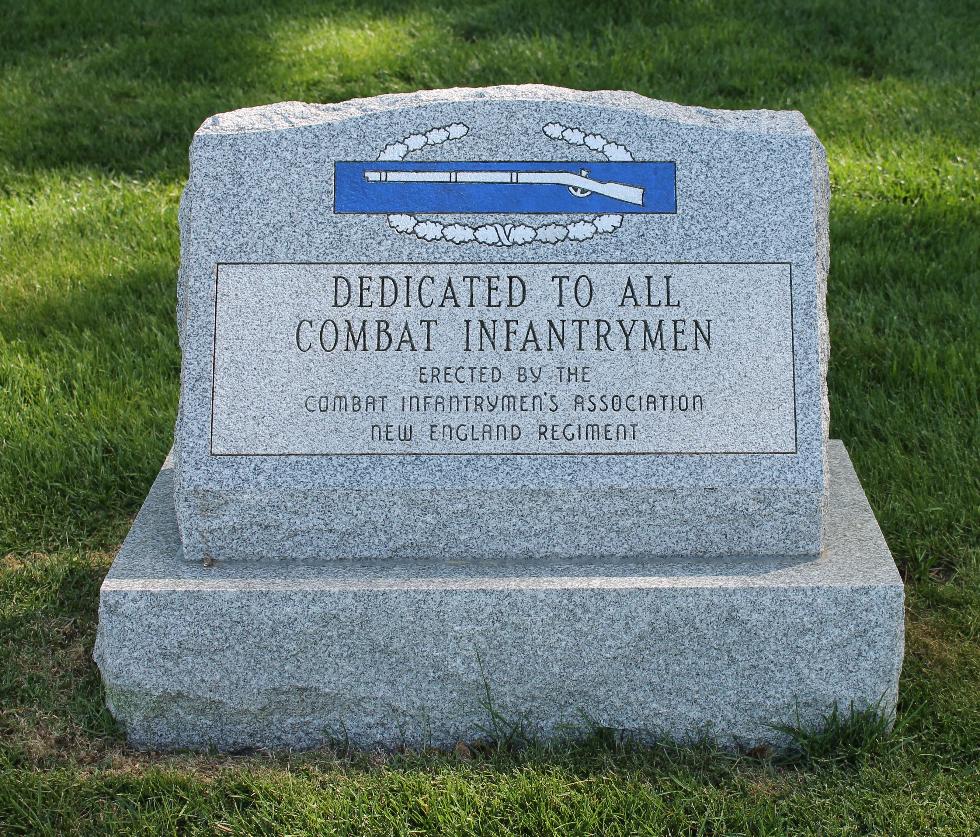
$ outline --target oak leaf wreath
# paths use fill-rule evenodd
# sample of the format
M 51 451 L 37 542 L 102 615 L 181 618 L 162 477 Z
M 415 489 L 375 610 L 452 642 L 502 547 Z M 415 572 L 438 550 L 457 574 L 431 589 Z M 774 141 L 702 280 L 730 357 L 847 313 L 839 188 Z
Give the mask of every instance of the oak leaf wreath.
M 624 217 L 618 214 L 606 214 L 580 219 L 563 224 L 549 223 L 541 225 L 492 223 L 473 226 L 460 222 L 444 223 L 437 220 L 422 219 L 410 214 L 392 214 L 387 216 L 389 227 L 402 234 L 413 235 L 423 241 L 443 241 L 456 244 L 475 242 L 491 246 L 509 247 L 533 243 L 555 244 L 564 241 L 586 241 L 598 235 L 614 233 L 621 225 Z M 467 125 L 460 123 L 453 123 L 442 127 L 436 127 L 420 133 L 414 133 L 386 145 L 377 157 L 378 161 L 399 161 L 424 148 L 460 139 L 470 131 Z M 624 145 L 608 140 L 600 134 L 565 126 L 557 122 L 549 122 L 542 127 L 543 133 L 552 140 L 575 146 L 584 146 L 612 161 L 632 161 L 634 156 Z

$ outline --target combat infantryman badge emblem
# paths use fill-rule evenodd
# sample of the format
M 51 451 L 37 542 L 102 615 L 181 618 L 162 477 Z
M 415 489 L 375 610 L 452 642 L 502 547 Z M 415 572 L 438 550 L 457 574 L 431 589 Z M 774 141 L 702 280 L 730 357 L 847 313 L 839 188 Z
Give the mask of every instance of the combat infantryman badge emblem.
M 406 162 L 408 154 L 461 139 L 470 132 L 466 124 L 456 123 L 407 136 L 384 147 L 375 162 L 335 162 L 335 211 L 339 213 L 385 213 L 391 229 L 428 241 L 445 241 L 457 244 L 475 242 L 493 246 L 510 246 L 537 243 L 555 244 L 564 241 L 586 241 L 597 235 L 614 233 L 623 224 L 623 214 L 670 214 L 676 212 L 676 164 L 672 162 L 639 162 L 626 147 L 597 134 L 551 122 L 541 127 L 546 136 L 555 141 L 586 148 L 604 158 L 600 161 L 488 161 Z M 489 222 L 475 225 L 418 218 L 417 213 L 560 215 L 569 214 L 577 216 L 573 221 L 539 224 Z

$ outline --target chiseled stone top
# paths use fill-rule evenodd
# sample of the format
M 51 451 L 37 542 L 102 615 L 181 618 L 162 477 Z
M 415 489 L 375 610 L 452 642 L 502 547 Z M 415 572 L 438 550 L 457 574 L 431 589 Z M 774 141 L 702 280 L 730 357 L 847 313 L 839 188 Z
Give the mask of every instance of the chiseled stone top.
M 628 92 L 583 92 L 528 85 L 397 94 L 328 105 L 289 102 L 215 115 L 202 124 L 191 147 L 191 175 L 181 203 L 181 264 L 178 311 L 183 362 L 175 449 L 175 497 L 185 556 L 191 559 L 490 558 L 813 553 L 819 551 L 825 474 L 829 183 L 824 150 L 799 112 L 719 111 L 659 102 Z M 519 378 L 527 366 L 540 370 L 540 379 Z
M 720 129 L 756 133 L 798 134 L 814 138 L 814 133 L 799 111 L 747 110 L 726 110 L 687 106 L 651 99 L 630 91 L 579 91 L 545 85 L 520 85 L 503 85 L 485 88 L 458 88 L 422 91 L 406 94 L 389 94 L 332 104 L 307 103 L 292 101 L 241 109 L 212 116 L 201 125 L 196 134 L 221 134 L 254 131 L 285 130 L 409 107 L 417 107 L 432 103 L 492 101 L 526 101 L 539 104 L 549 102 L 576 103 L 592 107 L 606 107 L 683 124 L 706 126 Z

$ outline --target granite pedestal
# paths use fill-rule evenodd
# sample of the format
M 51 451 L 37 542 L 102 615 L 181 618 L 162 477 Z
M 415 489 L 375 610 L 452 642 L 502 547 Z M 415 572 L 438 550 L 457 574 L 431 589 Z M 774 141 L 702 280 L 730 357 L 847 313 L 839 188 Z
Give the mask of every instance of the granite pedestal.
M 817 557 L 683 559 L 489 562 L 402 560 L 359 562 L 217 562 L 209 567 L 183 560 L 174 510 L 172 467 L 166 463 L 102 587 L 96 659 L 104 677 L 110 707 L 134 745 L 144 748 L 308 748 L 340 741 L 363 747 L 444 745 L 485 736 L 491 728 L 486 695 L 500 714 L 545 738 L 596 724 L 616 728 L 642 739 L 709 736 L 725 748 L 784 743 L 774 725 L 796 720 L 815 724 L 834 707 L 876 705 L 893 712 L 903 651 L 903 586 L 842 443 L 829 444 L 824 551 Z

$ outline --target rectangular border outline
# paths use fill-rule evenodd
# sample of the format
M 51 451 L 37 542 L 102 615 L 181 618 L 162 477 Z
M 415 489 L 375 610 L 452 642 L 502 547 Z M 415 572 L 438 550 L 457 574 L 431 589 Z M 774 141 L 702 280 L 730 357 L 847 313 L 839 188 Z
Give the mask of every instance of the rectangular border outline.
M 342 261 L 320 262 L 301 261 L 297 262 L 215 262 L 214 307 L 209 455 L 216 457 L 309 457 L 331 456 L 382 457 L 405 456 L 417 457 L 432 456 L 545 456 L 549 457 L 616 456 L 758 456 L 798 454 L 798 426 L 796 382 L 795 329 L 792 262 L 779 261 L 729 262 L 708 261 L 704 262 L 677 261 L 665 262 L 646 261 L 630 262 L 574 262 L 581 265 L 725 265 L 786 265 L 789 269 L 791 370 L 793 389 L 794 447 L 792 451 L 624 451 L 540 452 L 509 451 L 505 452 L 383 452 L 251 453 L 213 452 L 214 408 L 216 381 L 217 318 L 218 306 L 218 282 L 221 266 L 306 266 L 347 265 L 415 264 L 411 262 L 350 262 Z M 566 264 L 571 262 L 541 261 L 509 262 L 499 261 L 430 261 L 417 264 L 450 265 L 469 264 L 492 265 L 525 264 L 533 265 Z
M 415 211 L 420 215 L 509 215 L 513 214 L 528 215 L 571 215 L 594 214 L 594 211 L 584 210 L 577 212 L 545 211 L 529 211 L 509 212 L 477 211 L 467 212 L 447 210 L 443 211 Z M 623 215 L 678 215 L 679 205 L 677 186 L 677 171 L 678 165 L 676 160 L 638 160 L 620 161 L 598 160 L 593 162 L 605 163 L 613 162 L 672 164 L 673 168 L 673 188 L 675 209 L 670 212 L 624 212 Z M 334 214 L 343 215 L 363 214 L 368 215 L 380 215 L 399 214 L 388 211 L 371 212 L 363 210 L 340 212 L 336 209 L 336 164 L 341 163 L 352 163 L 403 162 L 408 163 L 412 161 L 392 161 L 336 160 L 333 164 L 333 180 L 332 209 Z M 583 161 L 531 160 L 514 160 L 470 161 L 441 160 L 437 161 L 417 161 L 421 162 L 458 163 L 475 162 L 535 164 L 540 163 L 579 163 Z M 616 214 L 614 211 L 599 214 Z

